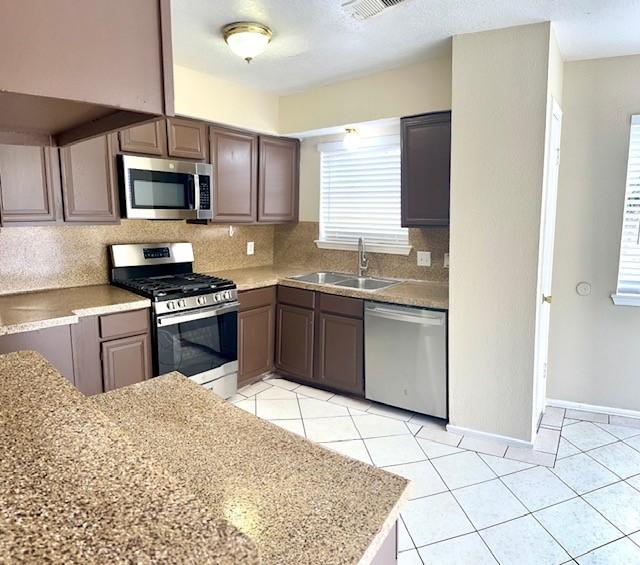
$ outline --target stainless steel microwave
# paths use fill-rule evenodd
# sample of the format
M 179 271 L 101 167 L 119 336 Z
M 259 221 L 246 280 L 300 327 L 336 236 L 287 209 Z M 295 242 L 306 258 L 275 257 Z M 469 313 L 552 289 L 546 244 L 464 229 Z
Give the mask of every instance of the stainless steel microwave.
M 123 217 L 137 219 L 180 220 L 187 219 L 207 220 L 213 218 L 212 199 L 213 166 L 205 163 L 126 155 L 119 155 L 118 160 L 120 189 Z

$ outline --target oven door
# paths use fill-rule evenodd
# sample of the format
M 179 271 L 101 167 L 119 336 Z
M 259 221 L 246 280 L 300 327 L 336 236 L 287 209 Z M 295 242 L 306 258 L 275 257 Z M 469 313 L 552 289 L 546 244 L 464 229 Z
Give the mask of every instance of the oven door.
M 237 387 L 237 315 L 239 302 L 181 313 L 161 315 L 156 318 L 156 344 L 157 373 L 161 375 L 173 371 L 177 371 L 226 398 L 234 395 Z
M 196 219 L 199 205 L 199 192 L 196 188 L 199 182 L 195 163 L 125 155 L 121 155 L 121 181 L 127 218 L 154 219 Z

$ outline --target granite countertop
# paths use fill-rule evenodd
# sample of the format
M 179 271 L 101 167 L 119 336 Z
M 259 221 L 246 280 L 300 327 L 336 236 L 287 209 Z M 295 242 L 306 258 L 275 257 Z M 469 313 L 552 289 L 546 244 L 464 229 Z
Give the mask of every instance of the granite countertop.
M 0 356 L 0 513 L 0 563 L 86 563 L 101 564 L 130 563 L 257 564 L 261 562 L 256 546 L 250 539 L 208 507 L 208 502 L 160 465 L 134 442 L 88 398 L 83 396 L 39 355 L 31 351 Z M 233 438 L 232 428 L 226 433 Z
M 127 433 L 139 453 L 157 462 L 190 488 L 197 498 L 221 518 L 227 520 L 257 544 L 264 565 L 330 565 L 369 563 L 394 525 L 407 494 L 407 480 L 374 467 L 332 452 L 247 413 L 175 373 L 94 397 L 95 404 Z
M 43 329 L 48 327 L 78 323 L 79 317 L 106 314 L 149 307 L 150 301 L 140 296 L 110 285 L 95 285 L 88 286 L 49 290 L 0 296 L 0 335 Z
M 367 291 L 325 284 L 318 284 L 301 281 L 293 280 L 288 277 L 309 273 L 315 270 L 308 267 L 283 267 L 267 266 L 214 272 L 210 274 L 229 278 L 234 281 L 240 291 L 249 290 L 279 284 L 294 287 L 320 291 L 326 293 L 389 303 L 447 310 L 449 306 L 449 298 L 448 283 L 411 280 L 398 280 L 398 284 L 382 289 L 374 291 Z

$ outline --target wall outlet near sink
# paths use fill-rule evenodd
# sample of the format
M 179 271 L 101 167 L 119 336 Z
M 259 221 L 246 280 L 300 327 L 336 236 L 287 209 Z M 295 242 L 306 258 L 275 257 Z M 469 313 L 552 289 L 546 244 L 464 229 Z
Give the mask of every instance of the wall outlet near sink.
M 427 251 L 418 251 L 417 254 L 417 265 L 420 266 L 430 267 L 431 265 L 431 252 Z
M 255 245 L 253 241 L 249 241 L 248 243 L 247 241 L 247 249 L 246 251 L 247 255 L 254 255 L 255 251 Z

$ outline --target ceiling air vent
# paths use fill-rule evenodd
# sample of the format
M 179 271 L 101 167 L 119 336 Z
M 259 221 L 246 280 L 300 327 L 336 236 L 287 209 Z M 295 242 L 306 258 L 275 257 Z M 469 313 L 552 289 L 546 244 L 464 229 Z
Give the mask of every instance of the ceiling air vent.
M 342 4 L 343 9 L 353 17 L 359 20 L 365 20 L 380 13 L 386 9 L 401 3 L 406 0 L 350 0 Z

